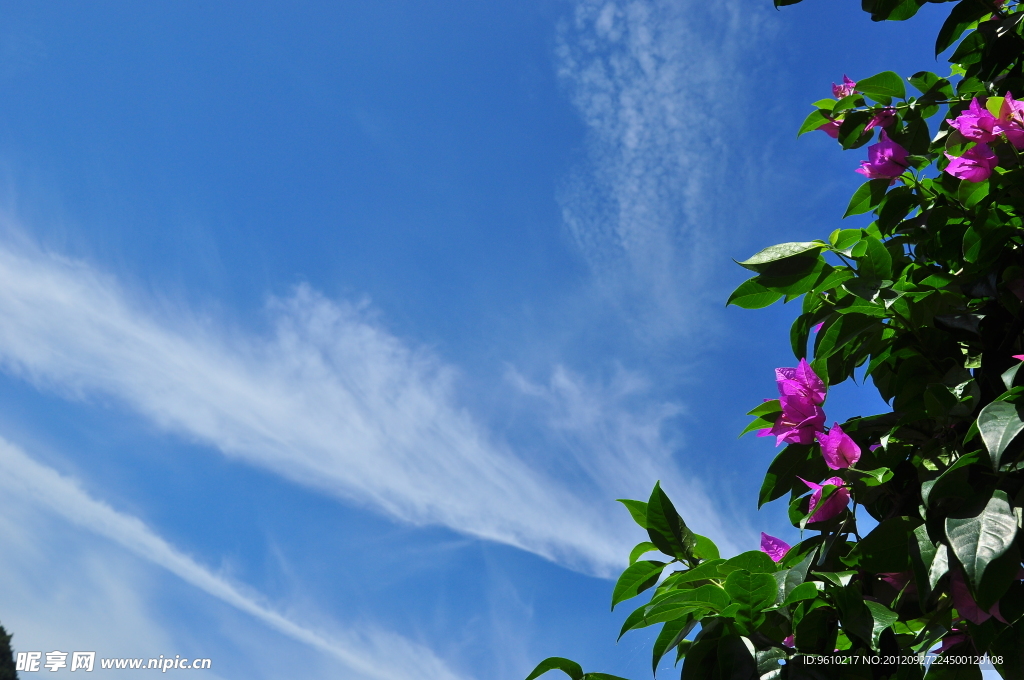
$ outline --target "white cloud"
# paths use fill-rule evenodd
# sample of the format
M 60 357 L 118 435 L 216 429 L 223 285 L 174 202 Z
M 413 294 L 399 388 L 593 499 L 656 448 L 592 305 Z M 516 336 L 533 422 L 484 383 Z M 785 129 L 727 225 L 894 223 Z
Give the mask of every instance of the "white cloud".
M 215 447 L 226 454 L 269 469 L 285 477 L 413 523 L 437 523 L 471 535 L 511 544 L 568 564 L 604 574 L 615 572 L 630 546 L 628 522 L 607 502 L 597 507 L 570 492 L 565 485 L 532 470 L 503 443 L 492 438 L 457 402 L 454 370 L 425 351 L 411 349 L 380 326 L 367 306 L 330 302 L 303 285 L 290 298 L 274 300 L 270 306 L 275 328 L 271 338 L 257 338 L 193 320 L 188 314 L 154 312 L 152 301 L 131 302 L 116 282 L 80 262 L 6 244 L 0 248 L 0 364 L 40 385 L 77 396 L 104 395 L 116 398 L 166 428 Z
M 36 462 L 10 443 L 0 439 L 0 486 L 9 512 L 12 496 L 29 505 L 45 509 L 78 526 L 101 535 L 290 638 L 311 647 L 343 663 L 354 676 L 371 680 L 404 680 L 413 677 L 435 680 L 458 680 L 458 676 L 426 647 L 393 633 L 369 627 L 327 635 L 301 626 L 261 602 L 259 598 L 217 575 L 167 543 L 140 521 L 90 497 L 72 480 Z M 142 649 L 174 649 L 168 638 L 146 618 L 134 592 L 118 586 L 122 579 L 116 574 L 108 574 L 110 560 L 91 559 L 66 561 L 59 576 L 49 573 L 47 583 L 24 589 L 24 601 L 10 603 L 16 614 L 19 649 L 27 649 L 21 642 L 44 645 L 50 651 L 55 643 L 95 645 L 95 630 L 103 631 L 101 656 L 142 657 Z M 6 570 L 12 570 L 12 558 L 37 570 L 50 561 L 41 554 L 40 537 L 20 528 L 37 522 L 26 521 L 27 513 L 14 506 L 21 519 L 13 522 L 10 513 L 4 513 L 0 534 L 6 536 Z M 51 618 L 23 610 L 45 608 L 56 603 L 64 610 L 63 625 L 55 625 Z M 87 620 L 98 610 L 105 611 L 101 621 Z M 89 587 L 79 587 L 82 580 L 89 582 Z
M 733 124 L 743 116 L 744 96 L 736 88 L 741 55 L 756 46 L 762 8 L 732 0 L 710 3 L 697 0 L 580 0 L 572 20 L 560 32 L 558 71 L 589 132 L 590 163 L 580 167 L 563 194 L 563 215 L 570 233 L 595 275 L 596 284 L 632 318 L 639 319 L 643 333 L 656 338 L 690 335 L 709 322 L 703 306 L 722 292 L 708 283 L 724 258 L 725 234 L 736 226 L 727 219 L 735 196 L 716 192 L 716 186 L 726 182 L 734 147 L 729 135 Z

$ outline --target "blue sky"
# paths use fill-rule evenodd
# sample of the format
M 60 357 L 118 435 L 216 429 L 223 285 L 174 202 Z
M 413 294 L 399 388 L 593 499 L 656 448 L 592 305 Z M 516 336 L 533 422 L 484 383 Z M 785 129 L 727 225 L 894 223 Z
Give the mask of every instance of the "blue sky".
M 634 634 L 613 644 L 625 612 L 607 612 L 613 577 L 641 535 L 614 498 L 644 498 L 659 478 L 692 526 L 732 553 L 754 548 L 760 530 L 795 538 L 780 506 L 756 512 L 754 498 L 773 450 L 766 439 L 736 439 L 747 410 L 774 391 L 772 368 L 792 364 L 787 341 L 791 307 L 749 313 L 722 305 L 744 272 L 731 262 L 775 242 L 823 237 L 839 225 L 861 155 L 841 152 L 822 134 L 793 139 L 810 102 L 829 95 L 830 82 L 884 71 L 944 70 L 927 55 L 944 8 L 930 5 L 908 25 L 874 25 L 851 3 L 808 2 L 776 13 L 767 3 L 640 0 L 497 0 L 487 3 L 378 0 L 372 3 L 0 3 L 0 541 L 0 617 L 20 651 L 95 650 L 100 657 L 208 656 L 211 678 L 519 679 L 549 654 L 575 657 L 588 669 L 649 678 L 649 636 Z M 838 388 L 828 402 L 836 420 L 880 406 L 866 392 Z

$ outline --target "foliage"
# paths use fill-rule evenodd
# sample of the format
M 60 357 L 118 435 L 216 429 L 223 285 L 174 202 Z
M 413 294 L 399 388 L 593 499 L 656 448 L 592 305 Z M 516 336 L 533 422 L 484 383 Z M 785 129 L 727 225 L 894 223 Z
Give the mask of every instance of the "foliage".
M 845 216 L 872 214 L 867 226 L 836 229 L 824 240 L 772 245 L 739 264 L 756 274 L 735 291 L 728 302 L 750 310 L 802 298 L 801 312 L 792 325 L 791 344 L 800 366 L 776 371 L 780 398 L 753 408 L 750 430 L 787 444 L 768 467 L 758 506 L 786 497 L 793 525 L 811 534 L 792 548 L 766 535 L 761 549 L 723 560 L 714 544 L 690 530 L 658 485 L 647 502 L 622 501 L 650 539 L 638 545 L 614 589 L 612 606 L 650 590 L 650 599 L 627 616 L 620 632 L 660 625 L 653 651 L 654 670 L 666 654 L 682 662 L 682 680 L 817 678 L 981 678 L 977 663 L 923 665 L 920 658 L 938 646 L 944 662 L 988 653 L 1003 678 L 1024 678 L 1024 535 L 1024 370 L 1024 186 L 1021 159 L 1024 141 L 1024 63 L 1024 12 L 1016 1 L 960 0 L 952 8 L 936 39 L 936 55 L 953 47 L 948 77 L 922 71 L 905 79 L 891 71 L 833 86 L 834 98 L 817 101 L 798 134 L 821 130 L 850 150 L 873 143 L 858 171 L 868 179 L 850 199 Z M 854 378 L 870 379 L 892 411 L 825 427 L 824 403 L 827 388 Z M 909 19 L 927 0 L 862 0 L 874 21 Z M 545 660 L 529 678 L 557 669 L 575 678 L 600 678 L 566 659 Z M 656 549 L 668 559 L 638 559 Z M 878 654 L 880 663 L 851 663 Z M 861 535 L 857 522 L 874 526 Z M 777 7 L 801 0 L 775 0 Z

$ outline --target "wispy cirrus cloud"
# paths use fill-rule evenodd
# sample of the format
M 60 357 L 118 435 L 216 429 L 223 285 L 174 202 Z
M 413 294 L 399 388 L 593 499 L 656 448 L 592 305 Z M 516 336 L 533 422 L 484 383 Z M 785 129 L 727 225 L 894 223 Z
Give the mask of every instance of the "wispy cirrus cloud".
M 132 300 L 115 280 L 82 263 L 8 242 L 0 247 L 0 365 L 40 386 L 75 396 L 103 395 L 114 398 L 165 428 L 216 448 L 231 457 L 269 469 L 286 478 L 412 523 L 435 523 L 481 538 L 507 543 L 585 570 L 606 574 L 614 573 L 630 543 L 629 522 L 610 504 L 584 500 L 558 480 L 534 470 L 505 443 L 493 436 L 458 402 L 457 371 L 425 350 L 412 348 L 385 330 L 368 306 L 330 301 L 303 285 L 291 297 L 270 301 L 273 332 L 264 338 L 197 321 L 184 311 L 157 313 L 151 300 Z
M 352 676 L 372 680 L 404 680 L 415 677 L 437 680 L 460 680 L 459 676 L 427 648 L 392 632 L 365 626 L 332 634 L 322 633 L 300 625 L 262 602 L 261 598 L 208 569 L 167 542 L 137 518 L 118 511 L 89 495 L 73 480 L 35 461 L 9 442 L 0 438 L 0 484 L 7 503 L 14 496 L 24 503 L 52 513 L 71 523 L 108 539 L 148 561 L 171 572 L 193 586 L 253 617 L 271 628 L 344 664 Z M 120 590 L 107 583 L 106 592 L 97 593 L 111 607 L 117 607 L 124 598 Z M 65 604 L 68 616 L 81 609 L 89 610 L 88 603 L 78 602 Z M 23 553 L 31 553 L 35 550 L 25 539 L 13 547 Z M 150 633 L 168 650 L 171 646 L 156 633 Z M 122 650 L 126 656 L 139 656 L 139 650 Z M 137 614 L 138 607 L 125 605 L 122 609 Z M 108 646 L 103 655 L 113 656 Z M 44 631 L 57 638 L 55 630 Z M 46 560 L 35 559 L 36 565 Z
M 729 203 L 715 189 L 727 180 L 727 170 L 736 163 L 733 129 L 742 116 L 743 93 L 737 90 L 742 59 L 758 43 L 761 8 L 730 0 L 713 3 L 683 0 L 579 0 L 571 21 L 561 27 L 557 69 L 588 131 L 589 162 L 580 165 L 562 194 L 563 217 L 571 236 L 594 273 L 596 285 L 632 319 L 639 320 L 644 334 L 655 339 L 699 335 L 709 321 L 705 309 L 710 297 L 722 293 L 708 282 L 722 260 L 723 235 L 736 226 L 729 218 Z

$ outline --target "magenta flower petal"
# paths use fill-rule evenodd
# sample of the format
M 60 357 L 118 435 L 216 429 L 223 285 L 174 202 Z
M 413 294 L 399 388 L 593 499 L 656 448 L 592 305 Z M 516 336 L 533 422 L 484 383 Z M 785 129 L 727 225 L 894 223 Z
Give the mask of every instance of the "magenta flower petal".
M 826 521 L 840 514 L 848 505 L 850 498 L 850 491 L 844 487 L 844 481 L 839 477 L 833 477 L 825 480 L 819 485 L 797 477 L 813 490 L 809 505 L 809 521 L 814 522 Z M 823 487 L 830 485 L 840 487 L 822 504 Z
M 795 644 L 795 635 L 791 634 L 782 640 L 782 644 L 787 647 L 793 648 Z
M 1024 361 L 1024 354 L 1020 355 L 1012 355 L 1012 358 Z
M 896 121 L 896 116 L 895 109 L 891 108 L 886 108 L 874 115 L 865 127 L 865 131 L 878 127 L 886 128 L 892 126 Z
M 963 112 L 955 120 L 947 120 L 951 127 L 959 131 L 965 138 L 984 143 L 997 139 L 999 135 L 997 128 L 998 121 L 988 110 L 979 103 L 978 98 L 973 98 L 968 110 Z
M 839 129 L 842 123 L 842 120 L 832 120 L 820 126 L 816 129 L 824 132 L 833 139 L 837 139 L 839 134 Z
M 856 82 L 850 79 L 844 73 L 842 85 L 832 84 L 832 91 L 835 98 L 841 99 L 851 95 L 855 90 Z
M 777 386 L 780 397 L 802 395 L 818 406 L 824 403 L 826 394 L 826 388 L 823 381 L 816 375 L 805 358 L 800 360 L 797 367 L 775 368 Z
M 955 631 L 950 634 L 942 638 L 942 645 L 936 650 L 935 654 L 940 654 L 957 645 L 969 639 L 967 632 Z
M 977 604 L 971 595 L 966 583 L 959 569 L 950 569 L 950 587 L 953 604 L 960 616 L 978 626 L 993 616 L 1002 622 L 1006 623 L 999 610 L 998 602 L 987 611 L 982 610 Z
M 766 534 L 762 531 L 761 538 L 760 550 L 768 555 L 773 561 L 777 563 L 781 561 L 785 555 L 792 547 L 780 539 Z
M 1024 150 L 1024 102 L 1014 100 L 1012 94 L 1007 93 L 1000 108 L 1000 115 L 997 121 L 995 131 L 1003 133 L 1011 144 L 1018 150 Z
M 978 182 L 987 180 L 998 163 L 998 158 L 987 144 L 979 143 L 967 151 L 959 158 L 946 153 L 946 157 L 951 161 L 944 170 L 955 177 L 972 182 Z
M 879 138 L 880 142 L 868 147 L 868 160 L 861 163 L 861 167 L 855 171 L 870 179 L 889 179 L 893 181 L 903 173 L 909 165 L 906 160 L 908 155 L 907 150 L 891 140 L 883 128 Z
M 844 432 L 836 422 L 828 433 L 816 433 L 816 437 L 821 446 L 823 456 L 829 468 L 836 470 L 849 468 L 859 460 L 861 455 L 861 448 Z

